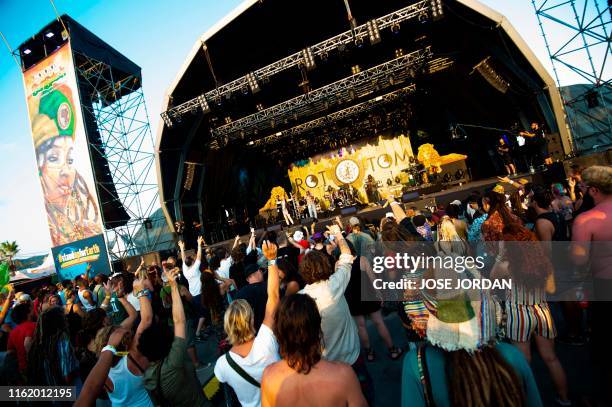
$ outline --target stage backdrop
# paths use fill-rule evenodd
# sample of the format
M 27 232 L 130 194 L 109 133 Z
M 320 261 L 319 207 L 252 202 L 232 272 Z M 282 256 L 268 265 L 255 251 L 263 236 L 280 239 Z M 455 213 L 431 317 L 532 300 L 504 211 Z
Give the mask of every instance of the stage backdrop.
M 404 135 L 388 139 L 382 137 L 342 149 L 321 154 L 304 161 L 293 163 L 289 169 L 289 176 L 294 193 L 302 198 L 308 190 L 313 196 L 323 199 L 325 192 L 329 186 L 337 188 L 345 184 L 350 184 L 359 192 L 359 197 L 363 202 L 367 202 L 364 186 L 368 176 L 371 175 L 383 185 L 380 191 L 384 198 L 390 192 L 395 192 L 394 188 L 401 190 L 401 184 L 408 181 L 408 174 L 401 171 L 409 166 L 409 160 L 414 155 L 409 137 Z
M 110 265 L 104 239 L 102 221 L 82 117 L 70 43 L 66 43 L 46 58 L 23 74 L 24 84 L 39 177 L 43 194 L 56 269 L 61 279 L 73 277 L 84 272 L 89 264 L 93 274 L 110 272 Z

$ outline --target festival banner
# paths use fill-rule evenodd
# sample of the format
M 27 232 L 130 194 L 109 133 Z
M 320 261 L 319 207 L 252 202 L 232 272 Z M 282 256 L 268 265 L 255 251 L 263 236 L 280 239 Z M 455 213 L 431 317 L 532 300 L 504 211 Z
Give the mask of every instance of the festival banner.
M 80 241 L 95 237 L 102 255 L 94 261 L 108 263 L 104 241 L 100 206 L 97 196 L 79 97 L 76 77 L 70 43 L 66 43 L 40 62 L 23 73 L 23 78 L 39 177 L 43 194 L 48 226 L 54 253 L 60 253 L 60 249 L 68 246 L 80 249 L 86 248 L 88 244 Z M 64 264 L 64 270 L 69 266 Z
M 74 279 L 76 277 L 83 274 L 87 271 L 90 277 L 100 274 L 110 275 L 110 268 L 103 234 L 95 236 L 80 240 L 60 246 L 54 247 L 52 253 L 56 270 L 60 280 Z

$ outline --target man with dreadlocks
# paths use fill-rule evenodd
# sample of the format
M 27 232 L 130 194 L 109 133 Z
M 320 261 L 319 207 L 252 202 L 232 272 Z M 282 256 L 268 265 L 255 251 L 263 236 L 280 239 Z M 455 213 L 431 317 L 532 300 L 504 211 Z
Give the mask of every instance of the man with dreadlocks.
M 29 385 L 58 386 L 74 385 L 77 378 L 78 361 L 71 343 L 67 324 L 63 309 L 59 307 L 51 307 L 40 315 L 34 334 L 33 342 L 28 357 L 28 381 Z

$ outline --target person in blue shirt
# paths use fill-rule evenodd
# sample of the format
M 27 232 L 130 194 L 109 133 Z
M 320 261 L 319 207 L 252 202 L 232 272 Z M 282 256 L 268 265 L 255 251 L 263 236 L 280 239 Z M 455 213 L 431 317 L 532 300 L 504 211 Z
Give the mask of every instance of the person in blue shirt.
M 542 402 L 531 369 L 523 355 L 517 348 L 510 344 L 495 342 L 495 334 L 497 323 L 497 308 L 490 298 L 484 296 L 481 301 L 457 300 L 441 300 L 427 303 L 428 317 L 424 342 L 406 354 L 403 362 L 402 381 L 402 406 L 434 406 L 438 407 L 457 406 L 493 406 L 512 407 L 517 406 L 542 407 Z

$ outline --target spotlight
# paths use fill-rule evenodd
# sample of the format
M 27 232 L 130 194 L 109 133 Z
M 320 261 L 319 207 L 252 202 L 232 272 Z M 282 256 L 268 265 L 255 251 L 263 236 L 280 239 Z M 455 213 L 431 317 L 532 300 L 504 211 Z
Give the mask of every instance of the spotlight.
M 262 103 L 257 103 L 256 106 L 257 111 L 261 111 L 264 110 L 264 107 Z
M 431 9 L 432 17 L 435 21 L 443 17 L 443 15 L 442 0 L 430 0 L 430 5 Z
M 230 124 L 232 121 L 231 117 L 229 116 L 227 116 L 224 118 L 225 124 Z
M 355 100 L 356 98 L 356 94 L 354 89 L 349 89 L 348 93 L 349 97 L 351 100 Z
M 380 42 L 381 42 L 381 37 L 378 25 L 376 21 L 375 20 L 371 20 L 366 23 L 366 24 L 369 40 L 372 45 L 376 44 Z
M 260 88 L 256 77 L 254 73 L 252 71 L 251 73 L 247 74 L 247 82 L 249 87 L 254 94 L 260 91 Z
M 28 55 L 32 52 L 31 51 L 29 48 L 26 48 L 23 52 L 23 54 Z
M 304 65 L 305 66 L 307 70 L 311 70 L 315 68 L 316 66 L 314 56 L 310 47 L 307 47 L 309 48 L 305 48 L 302 52 Z
M 54 33 L 52 32 L 48 32 L 44 35 L 48 38 L 52 38 L 54 35 Z
M 361 38 L 357 38 L 354 43 L 357 48 L 362 48 L 364 43 L 363 39 Z
M 208 103 L 204 95 L 201 95 L 197 97 L 198 102 L 203 112 L 206 113 L 210 112 L 210 108 Z
M 399 48 L 395 50 L 395 57 L 398 58 L 404 56 L 404 50 L 401 48 Z
M 170 128 L 174 125 L 173 124 L 167 112 L 162 112 L 161 115 L 162 119 L 167 127 Z
M 391 25 L 390 29 L 393 34 L 399 34 L 400 30 L 400 25 L 397 23 L 393 23 L 395 24 Z
M 355 75 L 360 73 L 361 71 L 361 69 L 359 65 L 355 65 L 351 67 L 352 74 Z

